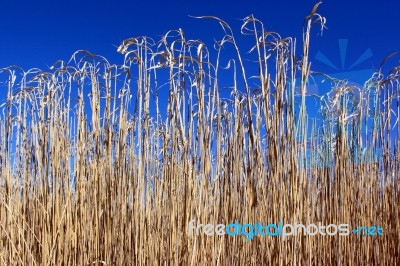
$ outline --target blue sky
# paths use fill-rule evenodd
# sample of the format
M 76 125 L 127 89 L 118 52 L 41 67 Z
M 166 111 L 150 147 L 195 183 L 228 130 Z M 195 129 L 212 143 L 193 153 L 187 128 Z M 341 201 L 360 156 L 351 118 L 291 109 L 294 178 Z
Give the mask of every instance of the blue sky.
M 227 21 L 238 34 L 240 33 L 241 19 L 251 14 L 264 22 L 267 30 L 280 33 L 282 37 L 296 37 L 300 45 L 304 17 L 309 14 L 316 1 L 275 1 L 257 0 L 213 1 L 209 0 L 195 1 L 186 0 L 166 1 L 75 1 L 15 1 L 3 1 L 0 10 L 0 68 L 17 65 L 25 69 L 36 67 L 45 71 L 59 59 L 68 61 L 74 52 L 81 49 L 105 56 L 111 63 L 122 64 L 123 56 L 116 51 L 118 45 L 127 38 L 145 35 L 157 40 L 169 30 L 182 28 L 187 39 L 201 39 L 211 46 L 214 39 L 220 37 L 222 33 L 218 23 L 210 20 L 200 20 L 189 17 L 207 15 L 217 16 Z M 359 83 L 367 75 L 378 68 L 382 60 L 388 55 L 400 49 L 400 33 L 397 28 L 400 4 L 395 1 L 368 1 L 331 0 L 323 2 L 317 12 L 327 18 L 327 27 L 322 36 L 318 30 L 314 29 L 311 37 L 310 58 L 312 62 L 312 70 L 335 74 L 339 77 L 352 77 Z M 239 37 L 239 45 L 244 53 L 248 45 L 246 37 Z M 399 56 L 390 60 L 387 65 L 392 66 L 399 60 Z M 5 90 L 0 92 L 0 102 L 4 100 Z M 316 101 L 311 98 L 307 102 L 308 108 Z M 317 93 L 323 92 L 320 88 Z
M 279 32 L 283 36 L 297 36 L 300 41 L 303 19 L 311 10 L 316 1 L 264 1 L 260 0 L 232 1 L 212 1 L 208 0 L 198 1 L 74 1 L 16 1 L 3 1 L 0 11 L 0 68 L 15 64 L 25 68 L 38 67 L 44 70 L 58 59 L 68 60 L 74 51 L 82 48 L 105 56 L 113 63 L 122 63 L 122 56 L 116 52 L 116 47 L 126 38 L 142 35 L 156 37 L 171 29 L 183 28 L 187 38 L 202 39 L 210 41 L 221 32 L 216 22 L 197 20 L 187 16 L 211 15 L 218 16 L 230 23 L 234 29 L 239 30 L 240 19 L 252 13 L 264 22 L 268 30 Z M 348 39 L 347 62 L 354 62 L 368 47 L 374 55 L 359 67 L 378 67 L 382 59 L 390 53 L 400 49 L 400 33 L 396 28 L 400 5 L 395 1 L 357 1 L 331 0 L 323 2 L 318 12 L 326 17 L 328 30 L 324 31 L 323 36 L 317 36 L 318 31 L 315 30 L 312 38 L 311 57 L 314 67 L 328 72 L 333 70 L 313 59 L 320 49 L 336 65 L 340 65 L 340 59 L 337 39 Z
M 220 17 L 229 23 L 237 35 L 240 33 L 241 19 L 251 14 L 263 21 L 268 31 L 278 32 L 283 37 L 296 37 L 300 49 L 303 20 L 310 12 L 316 1 L 268 1 L 257 0 L 213 1 L 209 0 L 197 1 L 91 1 L 26 1 L 3 1 L 0 11 L 0 68 L 17 65 L 25 69 L 36 67 L 45 71 L 59 59 L 68 61 L 74 52 L 81 49 L 105 56 L 111 63 L 122 64 L 123 56 L 116 51 L 118 45 L 127 38 L 145 35 L 157 40 L 169 30 L 182 28 L 187 39 L 201 39 L 210 47 L 214 40 L 222 36 L 221 29 L 216 21 L 195 19 L 188 16 L 212 15 Z M 400 4 L 395 1 L 382 0 L 378 2 L 361 2 L 338 0 L 334 1 L 330 0 L 322 3 L 317 12 L 327 18 L 327 27 L 322 36 L 317 28 L 313 30 L 311 38 L 310 57 L 312 64 L 312 70 L 321 71 L 341 77 L 350 77 L 361 83 L 374 70 L 378 69 L 381 62 L 387 55 L 400 49 L 400 32 L 396 28 Z M 236 36 L 243 53 L 254 39 Z M 392 66 L 399 57 L 394 57 L 387 65 Z M 321 86 L 315 92 L 319 94 L 326 92 Z M 0 102 L 5 96 L 5 91 L 0 91 Z M 316 102 L 310 98 L 307 104 L 311 105 Z M 349 68 L 357 62 L 354 68 Z M 234 51 L 228 49 L 226 53 Z M 317 76 L 316 82 L 320 81 Z

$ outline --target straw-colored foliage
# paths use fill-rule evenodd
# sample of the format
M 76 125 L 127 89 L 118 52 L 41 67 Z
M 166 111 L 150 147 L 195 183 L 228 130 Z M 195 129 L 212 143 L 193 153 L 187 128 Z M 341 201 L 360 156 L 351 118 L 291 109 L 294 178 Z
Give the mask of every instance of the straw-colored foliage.
M 309 118 L 306 103 L 308 83 L 312 74 L 309 60 L 310 26 L 324 26 L 325 20 L 314 10 L 305 20 L 301 52 L 297 52 L 295 41 L 266 31 L 263 24 L 252 16 L 245 18 L 240 37 L 255 41 L 249 54 L 242 54 L 235 36 L 228 23 L 214 17 L 201 17 L 217 21 L 222 28 L 224 36 L 211 50 L 199 40 L 186 40 L 182 30 L 170 31 L 158 43 L 144 36 L 125 40 L 117 50 L 125 56 L 122 65 L 111 65 L 105 58 L 82 51 L 76 52 L 68 63 L 59 61 L 47 73 L 37 69 L 25 71 L 15 67 L 1 69 L 1 90 L 8 89 L 8 97 L 1 102 L 0 131 L 0 265 L 398 265 L 400 261 L 400 225 L 398 180 L 400 175 L 399 130 L 399 65 L 386 75 L 379 71 L 363 86 L 358 88 L 339 81 L 331 93 L 319 99 L 322 121 Z M 247 241 L 244 236 L 189 236 L 187 230 L 190 219 L 195 219 L 200 223 L 225 224 L 237 221 L 244 223 L 309 223 L 363 225 L 378 225 L 384 228 L 384 236 L 293 236 L 286 239 L 266 236 Z M 225 48 L 235 52 L 226 69 L 227 61 L 222 59 Z

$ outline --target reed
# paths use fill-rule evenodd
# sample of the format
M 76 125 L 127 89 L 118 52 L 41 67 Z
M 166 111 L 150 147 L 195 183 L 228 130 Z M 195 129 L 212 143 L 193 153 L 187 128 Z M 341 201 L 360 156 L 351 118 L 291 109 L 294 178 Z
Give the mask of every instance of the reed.
M 238 45 L 234 32 L 226 22 L 216 17 L 201 17 L 217 21 L 226 35 L 210 51 L 202 41 L 185 39 L 183 30 L 170 31 L 157 42 L 147 37 L 132 38 L 124 41 L 117 50 L 125 56 L 121 65 L 110 64 L 105 58 L 85 51 L 77 51 L 68 62 L 59 61 L 47 72 L 36 69 L 26 71 L 14 66 L 0 70 L 0 78 L 9 93 L 1 106 L 0 126 L 0 265 L 334 265 L 398 265 L 400 261 L 400 196 L 398 187 L 400 159 L 399 116 L 400 66 L 394 66 L 386 76 L 380 69 L 361 87 L 350 86 L 344 81 L 336 81 L 330 94 L 319 100 L 323 120 L 317 121 L 309 117 L 305 103 L 311 70 L 309 58 L 310 34 L 314 24 L 324 27 L 325 19 L 317 13 L 317 4 L 306 18 L 300 55 L 296 50 L 295 40 L 266 31 L 262 22 L 252 16 L 244 18 L 241 32 L 254 42 L 250 55 L 256 58 L 256 72 L 248 64 Z M 284 240 L 277 237 L 256 237 L 249 242 L 242 236 L 188 236 L 188 226 L 190 219 L 213 224 L 238 222 L 245 223 L 270 222 L 366 225 L 379 225 L 384 228 L 384 236 L 366 237 L 351 234 L 347 237 L 295 235 Z M 235 53 L 229 61 L 223 61 L 223 48 L 233 49 Z M 230 84 L 229 92 L 221 87 L 221 83 Z

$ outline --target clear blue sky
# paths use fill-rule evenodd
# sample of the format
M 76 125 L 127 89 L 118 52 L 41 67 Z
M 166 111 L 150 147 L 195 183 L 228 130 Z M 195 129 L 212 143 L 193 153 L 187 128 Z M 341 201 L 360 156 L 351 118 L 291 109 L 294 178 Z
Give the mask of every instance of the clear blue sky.
M 18 65 L 24 68 L 38 67 L 44 70 L 58 59 L 68 60 L 74 51 L 82 48 L 107 57 L 113 63 L 122 63 L 122 56 L 117 53 L 115 47 L 123 40 L 130 37 L 145 35 L 156 38 L 171 29 L 183 28 L 188 39 L 204 39 L 210 41 L 221 33 L 219 27 L 215 22 L 198 20 L 188 17 L 188 15 L 212 15 L 221 17 L 239 31 L 240 19 L 252 13 L 266 24 L 268 30 L 279 32 L 283 36 L 297 36 L 300 41 L 303 18 L 308 15 L 316 1 L 275 1 L 257 0 L 213 1 L 207 0 L 197 1 L 183 0 L 163 1 L 52 1 L 25 1 L 15 0 L 2 2 L 0 10 L 0 68 L 12 65 Z M 313 60 L 319 49 L 337 66 L 341 65 L 337 39 L 348 39 L 346 63 L 353 63 L 368 47 L 374 56 L 362 63 L 360 67 L 378 67 L 382 59 L 390 53 L 400 49 L 400 31 L 396 26 L 398 22 L 400 4 L 395 1 L 357 1 L 331 0 L 323 2 L 318 12 L 326 17 L 328 30 L 318 37 L 316 29 L 312 38 L 311 55 L 315 68 L 330 71 L 325 65 Z
M 222 36 L 221 29 L 216 21 L 195 19 L 188 16 L 212 15 L 220 17 L 229 23 L 236 32 L 240 33 L 241 19 L 251 14 L 264 22 L 267 30 L 280 33 L 282 37 L 296 37 L 300 46 L 304 16 L 309 14 L 316 1 L 278 1 L 256 0 L 213 1 L 209 0 L 195 1 L 187 0 L 159 1 L 83 1 L 27 1 L 3 1 L 0 8 L 0 68 L 17 65 L 25 69 L 36 67 L 45 71 L 59 59 L 68 61 L 74 52 L 81 49 L 105 56 L 111 63 L 122 64 L 124 56 L 116 52 L 116 47 L 127 38 L 145 35 L 157 40 L 169 30 L 182 28 L 187 39 L 202 39 L 210 48 L 214 39 Z M 362 84 L 372 71 L 378 69 L 381 62 L 388 54 L 400 50 L 400 30 L 395 28 L 398 23 L 400 4 L 395 1 L 383 0 L 375 2 L 367 1 L 327 0 L 319 7 L 318 12 L 327 18 L 327 27 L 322 36 L 317 28 L 313 29 L 310 52 L 310 58 L 312 62 L 312 69 L 330 74 L 340 73 L 335 77 L 344 78 L 352 78 Z M 329 84 L 320 82 L 321 78 L 315 77 L 315 81 L 319 87 L 313 91 L 310 86 L 309 92 L 321 95 L 329 90 Z M 254 42 L 247 35 L 237 39 L 244 53 L 249 46 L 248 41 Z M 318 108 L 313 97 L 306 100 L 311 115 L 315 115 Z M 345 50 L 347 55 L 341 57 L 338 39 L 347 40 L 347 49 L 342 49 L 342 54 Z M 317 61 L 317 54 L 325 56 L 336 69 L 327 64 L 327 60 Z M 364 53 L 368 54 L 354 67 L 349 69 Z M 6 93 L 3 89 L 0 93 L 0 102 L 5 99 Z M 393 66 L 399 55 L 388 62 L 388 66 Z M 234 51 L 228 49 L 225 53 Z
M 169 30 L 182 28 L 187 39 L 200 39 L 211 45 L 214 38 L 221 37 L 221 29 L 215 21 L 193 19 L 188 16 L 214 15 L 230 23 L 239 35 L 241 23 L 240 19 L 252 14 L 264 22 L 267 30 L 280 33 L 282 37 L 296 36 L 300 45 L 304 17 L 309 14 L 316 1 L 294 1 L 240 0 L 229 1 L 203 0 L 199 1 L 183 0 L 162 1 L 158 0 L 148 1 L 84 1 L 32 1 L 10 0 L 1 2 L 0 13 L 0 68 L 17 65 L 25 69 L 36 67 L 46 70 L 59 59 L 67 61 L 76 50 L 84 49 L 104 56 L 112 63 L 119 64 L 123 63 L 123 56 L 116 52 L 116 48 L 124 39 L 144 35 L 158 39 Z M 317 28 L 313 30 L 310 52 L 313 70 L 323 71 L 329 74 L 339 73 L 338 77 L 349 77 L 348 73 L 356 78 L 364 78 L 365 74 L 377 69 L 384 58 L 391 53 L 400 50 L 400 31 L 398 26 L 400 2 L 391 0 L 370 1 L 326 0 L 317 11 L 327 18 L 327 28 L 321 37 Z M 317 61 L 316 54 L 325 56 L 337 69 L 330 67 L 326 60 Z M 392 66 L 400 59 L 398 55 L 387 63 Z M 239 40 L 240 47 L 246 46 L 246 36 Z M 347 49 L 339 49 L 340 38 L 342 43 L 347 42 Z M 0 90 L 0 102 L 4 100 L 5 92 Z M 310 98 L 306 104 L 311 105 L 316 102 Z M 357 60 L 359 64 L 350 68 Z

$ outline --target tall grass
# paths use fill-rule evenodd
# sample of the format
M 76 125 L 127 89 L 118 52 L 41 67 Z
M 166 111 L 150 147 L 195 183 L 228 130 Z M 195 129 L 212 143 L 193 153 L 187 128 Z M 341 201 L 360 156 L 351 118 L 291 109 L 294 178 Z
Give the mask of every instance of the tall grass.
M 400 265 L 400 225 L 398 180 L 400 175 L 399 130 L 399 66 L 394 67 L 386 76 L 380 70 L 362 87 L 349 86 L 345 81 L 336 82 L 332 92 L 319 100 L 323 120 L 318 122 L 308 116 L 305 102 L 311 69 L 309 59 L 310 34 L 313 23 L 324 27 L 325 19 L 318 14 L 316 5 L 311 14 L 305 18 L 302 51 L 297 54 L 295 41 L 266 31 L 262 22 L 251 16 L 244 19 L 242 33 L 255 40 L 251 52 L 257 59 L 258 74 L 250 73 L 232 30 L 226 22 L 214 17 L 201 17 L 218 21 L 226 36 L 217 43 L 215 53 L 199 40 L 186 40 L 182 30 L 168 32 L 158 43 L 147 37 L 132 38 L 123 42 L 117 50 L 125 55 L 123 65 L 112 65 L 104 58 L 82 50 L 75 53 L 69 63 L 59 61 L 47 72 L 36 69 L 25 71 L 16 67 L 1 69 L 1 79 L 8 90 L 7 99 L 3 102 L 0 118 L 0 265 L 331 265 Z M 274 237 L 256 237 L 250 242 L 242 236 L 189 236 L 187 230 L 190 219 L 196 219 L 200 223 L 230 223 L 236 221 L 244 223 L 271 222 L 367 225 L 379 225 L 384 228 L 384 236 L 294 236 L 284 240 Z M 222 66 L 223 47 L 232 47 L 236 54 L 229 62 L 229 71 Z M 231 82 L 230 96 L 224 97 L 220 82 Z

